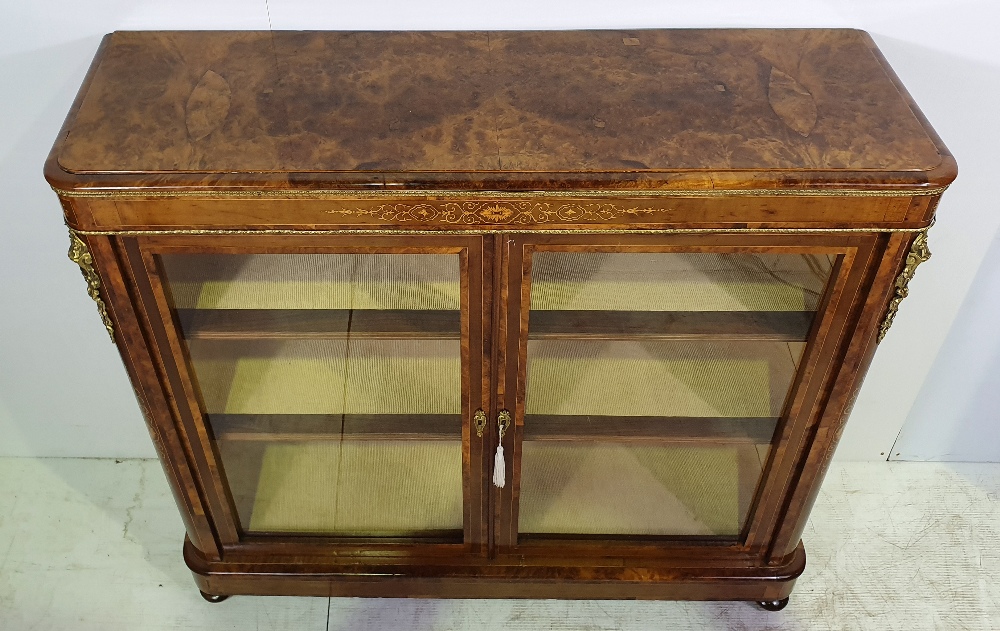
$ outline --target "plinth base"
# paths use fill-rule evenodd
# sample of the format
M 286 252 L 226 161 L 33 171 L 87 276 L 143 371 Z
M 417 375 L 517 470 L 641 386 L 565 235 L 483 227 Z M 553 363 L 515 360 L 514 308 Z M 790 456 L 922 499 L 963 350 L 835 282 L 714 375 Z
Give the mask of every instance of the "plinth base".
M 804 571 L 806 557 L 802 543 L 778 566 L 698 565 L 690 560 L 662 562 L 642 566 L 608 563 L 588 565 L 579 559 L 567 560 L 565 565 L 546 564 L 535 561 L 527 565 L 522 557 L 483 559 L 479 565 L 467 562 L 437 565 L 424 559 L 365 558 L 363 564 L 336 558 L 279 558 L 269 555 L 267 562 L 229 559 L 222 561 L 209 560 L 186 539 L 183 554 L 199 589 L 204 593 L 220 596 L 237 595 L 281 595 L 335 597 L 395 597 L 668 600 L 736 600 L 771 603 L 787 599 L 797 578 Z

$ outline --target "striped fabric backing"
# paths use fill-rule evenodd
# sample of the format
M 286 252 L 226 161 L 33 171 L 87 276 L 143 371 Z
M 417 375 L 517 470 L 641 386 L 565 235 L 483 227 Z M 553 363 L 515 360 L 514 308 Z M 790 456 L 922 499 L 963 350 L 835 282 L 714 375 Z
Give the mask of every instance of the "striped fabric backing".
M 525 533 L 630 535 L 738 535 L 746 516 L 751 492 L 761 471 L 755 446 L 719 447 L 651 445 L 634 446 L 595 442 L 525 441 L 523 445 L 519 522 L 519 531 Z M 758 465 L 750 478 L 741 478 L 740 458 Z
M 769 417 L 780 415 L 804 343 L 745 341 L 613 341 L 529 340 L 528 347 L 526 414 L 638 416 Z
M 459 340 L 387 340 L 367 339 L 337 340 L 305 339 L 301 340 L 279 340 L 229 341 L 189 340 L 190 352 L 207 413 L 252 414 L 461 414 L 461 349 Z
M 456 310 L 460 308 L 459 255 L 437 254 L 263 254 L 247 255 L 181 254 L 161 256 L 175 308 L 231 309 L 341 309 Z
M 832 257 L 811 255 L 596 253 L 539 252 L 533 255 L 532 309 L 723 311 L 727 310 L 794 311 L 815 309 L 832 267 Z M 460 309 L 459 261 L 457 255 L 423 254 L 416 255 L 384 254 L 236 255 L 188 254 L 161 256 L 176 308 L 253 309 Z
M 248 528 L 255 532 L 289 532 L 365 536 L 417 536 L 428 531 L 452 530 L 461 531 L 463 526 L 462 441 L 382 441 L 365 441 L 278 443 L 266 447 Z
M 832 268 L 833 258 L 828 256 L 804 255 L 558 252 L 536 252 L 532 257 L 531 309 L 538 310 L 698 311 L 792 311 L 815 310 Z
M 558 340 L 529 341 L 527 414 L 557 414 L 763 417 L 779 415 L 804 344 L 799 343 L 761 342 L 581 342 Z M 191 355 L 207 413 L 252 414 L 461 414 L 461 372 L 460 343 L 456 340 L 357 340 L 270 340 L 239 342 L 190 340 Z

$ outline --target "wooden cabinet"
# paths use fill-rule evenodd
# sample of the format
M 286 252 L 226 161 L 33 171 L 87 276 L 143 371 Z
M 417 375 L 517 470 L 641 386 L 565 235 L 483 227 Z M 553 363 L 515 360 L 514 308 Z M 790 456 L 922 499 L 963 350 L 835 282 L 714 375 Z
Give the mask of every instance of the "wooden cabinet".
M 838 30 L 536 33 L 117 33 L 107 36 L 45 168 L 71 229 L 71 251 L 124 362 L 186 524 L 184 556 L 203 594 L 743 599 L 780 609 L 806 562 L 799 536 L 874 349 L 892 321 L 916 265 L 927 258 L 926 231 L 956 165 L 863 32 Z

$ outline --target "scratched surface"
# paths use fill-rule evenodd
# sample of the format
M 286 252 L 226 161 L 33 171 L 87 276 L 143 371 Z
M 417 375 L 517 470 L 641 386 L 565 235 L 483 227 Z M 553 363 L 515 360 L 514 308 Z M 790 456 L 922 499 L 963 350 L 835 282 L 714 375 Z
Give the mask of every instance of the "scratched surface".
M 770 614 L 745 603 L 677 603 L 673 602 L 347 599 L 235 597 L 213 606 L 200 599 L 180 556 L 182 526 L 159 465 L 154 461 L 0 459 L 0 629 L 11 631 L 26 629 L 173 629 L 416 630 L 705 630 L 1000 629 L 1000 464 L 896 463 L 835 463 L 824 484 L 805 535 L 809 563 L 785 611 Z

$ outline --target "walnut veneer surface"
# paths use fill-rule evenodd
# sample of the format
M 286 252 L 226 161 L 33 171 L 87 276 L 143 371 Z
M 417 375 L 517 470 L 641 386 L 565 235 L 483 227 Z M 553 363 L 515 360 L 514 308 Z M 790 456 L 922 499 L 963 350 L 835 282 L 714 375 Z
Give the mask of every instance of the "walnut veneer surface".
M 866 34 L 851 30 L 679 30 L 675 31 L 478 32 L 375 33 L 371 32 L 119 32 L 111 35 L 58 157 L 61 187 L 85 181 L 68 174 L 86 174 L 89 185 L 123 183 L 110 176 L 141 172 L 161 175 L 151 183 L 281 182 L 298 172 L 314 185 L 384 187 L 439 186 L 480 189 L 489 182 L 532 187 L 593 187 L 748 186 L 771 179 L 765 173 L 733 175 L 760 170 L 797 172 L 792 179 L 818 186 L 867 182 L 871 171 L 901 186 L 942 183 L 953 173 L 953 163 L 924 128 Z

